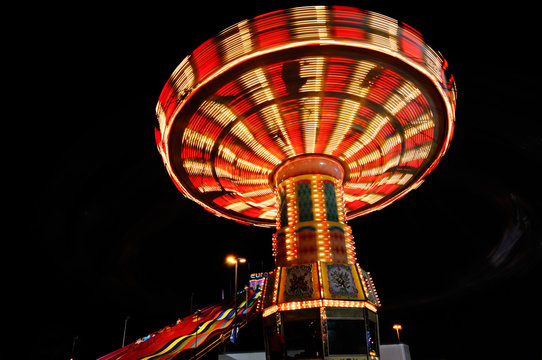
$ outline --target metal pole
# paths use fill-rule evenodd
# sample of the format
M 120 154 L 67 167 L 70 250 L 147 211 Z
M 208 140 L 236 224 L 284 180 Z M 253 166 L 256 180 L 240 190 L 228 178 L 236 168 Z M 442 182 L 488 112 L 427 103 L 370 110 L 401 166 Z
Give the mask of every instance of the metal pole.
M 78 341 L 78 336 L 74 336 L 73 341 L 71 353 L 70 360 L 73 360 L 74 355 L 74 351 L 76 343 L 77 339 Z
M 398 342 L 399 343 L 401 342 L 400 337 L 399 331 L 402 330 L 402 326 L 399 324 L 394 324 L 393 327 L 393 329 L 395 329 L 397 334 Z
M 249 287 L 247 286 L 245 286 L 245 323 L 248 315 L 248 293 Z
M 234 290 L 234 323 L 233 321 L 234 326 L 235 326 L 237 314 L 237 284 L 238 278 L 237 280 L 238 274 L 238 264 L 239 260 L 237 258 L 236 260 L 235 267 L 235 271 Z
M 128 315 L 125 320 L 124 331 L 123 336 L 122 347 L 126 346 L 125 345 L 125 340 L 127 325 L 127 323 L 130 318 L 130 316 Z
M 234 291 L 234 308 L 233 306 L 234 312 L 234 319 L 232 327 L 233 341 L 236 342 L 236 334 L 237 336 L 236 332 L 235 334 L 237 322 L 236 324 L 237 318 L 237 279 L 239 258 L 236 259 L 235 268 Z

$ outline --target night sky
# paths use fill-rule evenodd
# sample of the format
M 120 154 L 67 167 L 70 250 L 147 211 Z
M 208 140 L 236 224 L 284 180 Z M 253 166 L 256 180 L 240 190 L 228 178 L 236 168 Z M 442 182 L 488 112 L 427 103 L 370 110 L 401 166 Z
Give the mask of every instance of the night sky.
M 69 360 L 75 336 L 74 359 L 95 359 L 121 347 L 125 317 L 129 315 L 127 343 L 170 324 L 189 313 L 193 293 L 193 309 L 211 304 L 232 293 L 233 269 L 225 264 L 225 256 L 232 253 L 248 258 L 249 265 L 240 267 L 241 284 L 250 272 L 272 270 L 271 229 L 243 225 L 213 215 L 181 195 L 170 180 L 154 142 L 154 129 L 157 125 L 154 109 L 161 89 L 179 62 L 201 43 L 236 22 L 284 7 L 322 4 L 317 2 L 222 2 L 172 6 L 153 2 L 113 8 L 92 3 L 71 8 L 42 6 L 16 22 L 16 71 L 3 70 L 17 77 L 15 116 L 6 120 L 6 135 L 16 142 L 5 155 L 17 164 L 12 172 L 16 184 L 5 192 L 17 201 L 10 207 L 19 221 L 6 225 L 19 229 L 3 241 L 17 246 L 3 255 L 17 262 L 5 272 L 14 299 L 18 320 L 17 337 L 34 358 Z M 541 191 L 542 120 L 539 109 L 539 33 L 535 10 L 521 2 L 511 2 L 508 7 L 471 8 L 472 2 L 393 4 L 375 1 L 355 2 L 340 2 L 391 16 L 419 30 L 433 49 L 440 51 L 449 63 L 458 88 L 455 134 L 448 153 L 421 187 L 384 209 L 350 221 L 361 266 L 371 273 L 383 305 L 380 312 L 381 342 L 396 342 L 393 323 L 403 324 L 401 339 L 409 345 L 413 359 L 541 359 L 542 200 Z

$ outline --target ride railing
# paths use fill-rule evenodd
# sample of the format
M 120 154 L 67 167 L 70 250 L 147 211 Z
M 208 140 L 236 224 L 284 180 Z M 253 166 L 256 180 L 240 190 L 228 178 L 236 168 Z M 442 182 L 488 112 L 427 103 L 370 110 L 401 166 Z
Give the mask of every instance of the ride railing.
M 98 360 L 144 360 L 179 359 L 184 358 L 197 359 L 229 338 L 234 326 L 238 329 L 244 326 L 250 319 L 254 318 L 259 310 L 259 306 L 262 290 L 249 288 L 248 293 L 244 291 L 237 296 L 238 301 L 230 300 L 201 309 L 197 312 L 177 321 L 175 325 L 167 326 L 107 355 L 99 358 Z

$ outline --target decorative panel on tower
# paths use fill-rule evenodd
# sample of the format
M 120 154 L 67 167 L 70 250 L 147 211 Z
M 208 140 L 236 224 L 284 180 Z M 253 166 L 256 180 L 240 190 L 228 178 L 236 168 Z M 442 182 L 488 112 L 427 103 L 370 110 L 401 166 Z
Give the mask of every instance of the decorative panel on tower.
M 355 265 L 351 264 L 327 263 L 321 263 L 323 284 L 324 298 L 329 299 L 356 300 L 365 300 L 365 296 L 356 269 Z
M 316 264 L 310 264 L 296 265 L 294 266 L 282 268 L 281 277 L 281 283 L 279 293 L 278 303 L 319 299 L 318 273 Z

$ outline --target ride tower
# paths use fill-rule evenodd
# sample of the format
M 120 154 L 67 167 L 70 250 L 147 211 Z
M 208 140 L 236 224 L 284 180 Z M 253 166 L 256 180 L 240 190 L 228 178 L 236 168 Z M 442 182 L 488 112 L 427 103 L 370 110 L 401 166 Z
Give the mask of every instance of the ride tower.
M 275 269 L 266 281 L 262 303 L 267 350 L 275 329 L 284 337 L 288 355 L 307 359 L 379 359 L 377 310 L 380 305 L 371 277 L 357 262 L 355 244 L 348 220 L 383 208 L 419 186 L 447 150 L 453 134 L 456 92 L 454 81 L 445 76 L 446 61 L 426 44 L 420 34 L 407 25 L 380 14 L 355 8 L 335 6 L 313 6 L 275 11 L 231 26 L 201 45 L 182 61 L 164 87 L 156 109 L 159 125 L 156 135 L 157 145 L 172 180 L 183 194 L 213 213 L 242 223 L 277 228 L 272 240 Z

